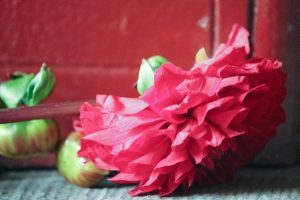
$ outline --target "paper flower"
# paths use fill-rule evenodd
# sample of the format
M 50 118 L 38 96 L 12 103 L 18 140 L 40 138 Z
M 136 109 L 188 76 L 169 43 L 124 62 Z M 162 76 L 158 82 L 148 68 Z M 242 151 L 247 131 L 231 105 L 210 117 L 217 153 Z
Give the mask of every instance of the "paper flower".
M 153 86 L 146 90 L 140 98 L 126 98 L 102 95 L 97 96 L 97 106 L 94 107 L 87 103 L 81 106 L 80 120 L 84 136 L 81 140 L 81 148 L 78 155 L 93 161 L 98 167 L 108 170 L 115 170 L 120 173 L 109 180 L 119 183 L 138 183 L 137 187 L 128 193 L 135 195 L 152 192 L 157 192 L 162 196 L 170 194 L 181 185 L 186 189 L 195 183 L 202 185 L 209 185 L 229 180 L 237 169 L 251 159 L 275 134 L 277 125 L 284 121 L 285 117 L 281 104 L 285 96 L 285 90 L 284 86 L 285 76 L 282 72 L 280 62 L 266 59 L 246 58 L 249 51 L 248 34 L 244 28 L 236 25 L 231 32 L 228 43 L 220 46 L 215 56 L 194 66 L 191 71 L 185 71 L 171 63 L 163 64 L 155 73 Z

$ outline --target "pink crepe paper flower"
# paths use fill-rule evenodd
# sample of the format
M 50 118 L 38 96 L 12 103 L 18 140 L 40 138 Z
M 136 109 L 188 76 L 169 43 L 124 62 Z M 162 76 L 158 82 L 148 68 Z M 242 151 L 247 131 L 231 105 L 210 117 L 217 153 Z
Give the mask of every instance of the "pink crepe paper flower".
M 100 168 L 119 172 L 111 181 L 123 184 L 138 183 L 137 187 L 129 192 L 132 196 L 156 191 L 161 196 L 168 195 L 182 185 L 186 190 L 195 183 L 202 185 L 208 185 L 225 182 L 231 178 L 236 170 L 251 159 L 275 134 L 277 125 L 283 122 L 286 117 L 281 105 L 285 95 L 285 90 L 284 86 L 285 76 L 282 71 L 280 62 L 256 58 L 246 59 L 249 52 L 248 33 L 243 27 L 235 25 L 226 44 L 220 45 L 214 57 L 194 66 L 191 71 L 185 71 L 170 63 L 162 65 L 155 73 L 154 84 L 139 98 L 127 98 L 103 95 L 97 95 L 97 106 L 94 107 L 87 103 L 81 106 L 80 124 L 85 136 L 81 140 L 81 148 L 78 155 L 93 161 Z

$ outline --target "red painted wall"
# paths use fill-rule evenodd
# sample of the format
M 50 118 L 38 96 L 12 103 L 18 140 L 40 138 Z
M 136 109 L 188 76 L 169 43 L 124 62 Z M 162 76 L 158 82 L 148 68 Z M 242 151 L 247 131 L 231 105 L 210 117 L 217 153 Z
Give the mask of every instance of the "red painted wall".
M 170 3 L 170 1 L 150 0 L 111 1 L 107 0 L 97 1 L 88 1 L 74 0 L 69 2 L 56 0 L 48 1 L 38 1 L 34 0 L 20 1 L 0 1 L 0 8 L 1 15 L 0 22 L 1 31 L 0 36 L 0 63 L 5 64 L 38 64 L 46 62 L 56 65 L 82 65 L 86 66 L 105 65 L 122 67 L 129 65 L 138 65 L 142 57 L 146 57 L 156 54 L 162 54 L 176 63 L 187 66 L 193 63 L 194 51 L 203 46 L 210 50 L 211 33 L 210 18 L 211 4 L 209 0 L 190 0 L 184 1 L 176 0 Z
M 140 62 L 142 58 L 158 54 L 162 55 L 174 63 L 187 69 L 194 63 L 194 57 L 197 50 L 204 46 L 210 54 L 213 39 L 212 28 L 212 10 L 213 2 L 209 0 L 176 0 L 172 1 L 148 0 L 113 1 L 105 0 L 98 1 L 94 0 L 87 1 L 75 0 L 66 2 L 57 0 L 48 1 L 22 0 L 0 1 L 0 81 L 5 80 L 10 72 L 21 70 L 28 72 L 37 71 L 42 62 L 50 64 L 55 74 L 57 81 L 56 87 L 48 102 L 74 100 L 80 100 L 90 98 L 94 98 L 97 93 L 110 94 L 133 97 L 138 95 L 133 86 L 137 78 L 137 74 Z M 36 164 L 41 165 L 52 165 L 53 157 L 51 159 L 19 161 L 4 160 L 6 164 L 20 165 Z M 72 116 L 68 116 L 59 119 L 62 137 L 72 130 Z
M 142 58 L 158 54 L 162 55 L 178 65 L 188 69 L 193 63 L 195 53 L 200 47 L 204 47 L 211 53 L 212 33 L 212 2 L 208 0 L 175 0 L 172 4 L 168 1 L 154 0 L 150 1 L 146 0 L 114 1 L 105 0 L 97 1 L 86 1 L 74 0 L 69 2 L 56 0 L 48 1 L 27 0 L 29 1 L 15 0 L 13 1 L 0 1 L 0 81 L 6 79 L 7 74 L 15 70 L 36 71 L 43 62 L 49 63 L 57 76 L 57 88 L 49 101 L 72 100 L 92 98 L 98 93 L 107 93 L 126 96 L 137 96 L 136 92 L 132 87 L 136 79 L 140 62 Z

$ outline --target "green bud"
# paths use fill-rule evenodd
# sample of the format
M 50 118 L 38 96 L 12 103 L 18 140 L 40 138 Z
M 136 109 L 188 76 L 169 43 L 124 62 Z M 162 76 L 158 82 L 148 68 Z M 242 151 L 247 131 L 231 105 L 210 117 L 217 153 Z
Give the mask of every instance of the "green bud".
M 28 106 L 32 106 L 36 105 L 46 98 L 47 98 L 50 93 L 54 87 L 55 81 L 54 77 L 50 69 L 44 64 L 43 64 L 39 72 L 34 77 L 34 74 L 26 74 L 22 72 L 17 72 L 11 75 L 12 79 L 7 81 L 0 84 L 0 108 L 16 108 L 22 103 Z
M 40 70 L 30 82 L 26 90 L 26 94 L 23 100 L 23 103 L 28 106 L 33 106 L 38 104 L 46 98 L 48 97 L 51 92 L 53 88 L 55 83 L 55 79 L 53 74 L 50 69 L 45 65 L 47 64 L 43 64 Z
M 12 123 L 0 124 L 0 155 L 10 158 L 24 158 L 37 156 L 45 154 L 50 152 L 54 150 L 57 144 L 59 133 L 56 123 L 52 120 L 35 120 L 20 122 Z
M 166 60 L 166 59 L 160 56 L 154 56 L 147 59 L 143 59 L 140 67 L 137 84 L 137 89 L 140 95 L 142 95 L 146 89 L 147 89 L 153 85 L 154 83 L 154 75 L 156 70 L 163 64 L 169 61 Z
M 204 48 L 200 48 L 196 54 L 195 59 L 195 64 L 199 64 L 208 59 L 206 52 Z
M 93 186 L 102 179 L 104 175 L 108 174 L 108 171 L 103 170 L 96 167 L 92 162 L 85 159 L 77 156 L 77 152 L 79 151 L 80 147 L 80 142 L 81 134 L 78 132 L 72 132 L 59 148 L 57 158 L 57 166 L 60 172 L 64 177 L 69 182 L 80 187 L 89 187 Z
M 0 84 L 0 98 L 5 106 L 6 107 L 10 108 L 14 108 L 18 106 L 25 95 L 27 86 L 33 78 L 35 76 L 32 74 L 19 74 L 21 75 L 15 77 L 12 79 L 7 81 Z

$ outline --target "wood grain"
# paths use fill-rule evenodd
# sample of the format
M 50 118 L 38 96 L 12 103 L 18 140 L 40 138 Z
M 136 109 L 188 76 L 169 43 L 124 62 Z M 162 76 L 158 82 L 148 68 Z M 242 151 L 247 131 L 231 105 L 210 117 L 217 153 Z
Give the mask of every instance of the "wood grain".
M 213 34 L 213 48 L 214 50 L 218 47 L 220 43 L 226 42 L 229 34 L 233 25 L 237 23 L 251 30 L 249 26 L 248 27 L 249 16 L 250 18 L 249 13 L 250 0 L 213 0 L 214 11 L 213 12 L 214 17 Z

